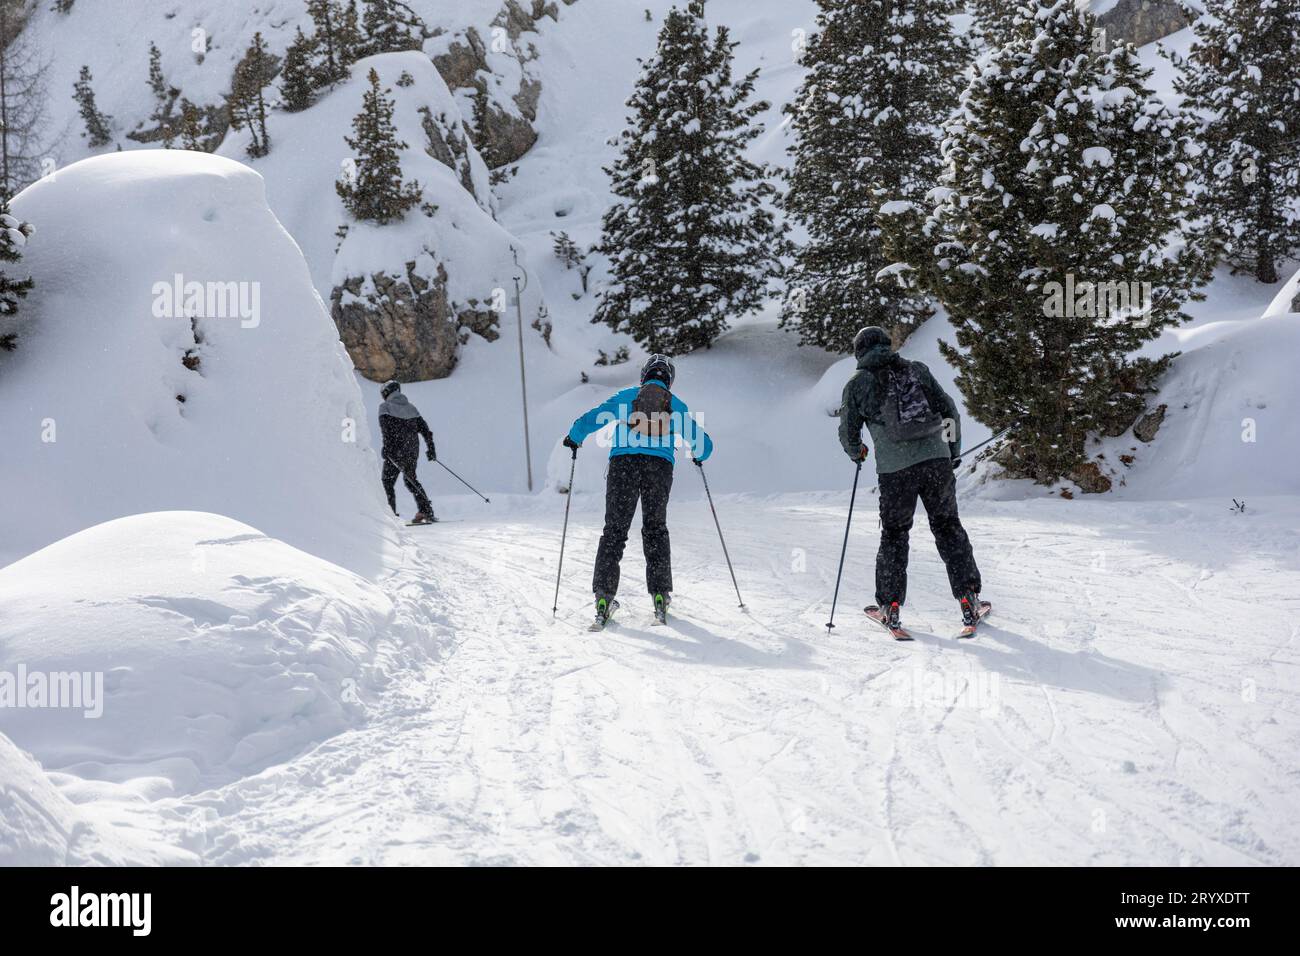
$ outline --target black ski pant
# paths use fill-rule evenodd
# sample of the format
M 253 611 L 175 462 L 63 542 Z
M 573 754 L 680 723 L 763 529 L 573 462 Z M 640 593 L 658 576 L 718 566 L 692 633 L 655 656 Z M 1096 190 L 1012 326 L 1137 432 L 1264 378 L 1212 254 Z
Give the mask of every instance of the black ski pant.
M 921 462 L 899 471 L 879 476 L 879 495 L 881 534 L 876 564 L 876 603 L 885 606 L 895 601 L 902 605 L 906 597 L 909 536 L 918 497 L 924 505 L 939 554 L 944 562 L 953 596 L 959 599 L 969 591 L 980 591 L 981 581 L 969 539 L 959 519 L 956 496 L 955 479 L 950 460 L 943 458 Z
M 642 514 L 642 539 L 646 565 L 646 584 L 650 594 L 672 592 L 670 543 L 666 515 L 673 478 L 673 463 L 665 458 L 647 454 L 626 454 L 613 457 L 608 466 L 605 521 L 598 548 L 593 579 L 593 592 L 598 597 L 613 598 L 618 590 L 621 562 L 629 530 L 639 501 Z
M 382 481 L 390 508 L 397 514 L 396 503 L 395 486 L 398 475 L 402 475 L 406 487 L 415 499 L 418 510 L 426 515 L 433 515 L 432 505 L 416 475 L 418 455 L 396 455 L 385 450 L 383 454 L 384 462 L 382 473 Z

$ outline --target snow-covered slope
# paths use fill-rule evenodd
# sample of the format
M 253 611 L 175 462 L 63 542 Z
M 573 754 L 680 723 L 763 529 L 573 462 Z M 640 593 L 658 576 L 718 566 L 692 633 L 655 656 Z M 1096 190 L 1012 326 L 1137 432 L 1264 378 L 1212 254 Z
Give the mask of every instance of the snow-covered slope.
M 87 159 L 31 186 L 12 202 L 16 214 L 39 224 L 23 258 L 38 283 L 21 319 L 22 349 L 0 357 L 0 428 L 8 447 L 0 465 L 4 497 L 0 563 L 109 518 L 156 510 L 206 510 L 248 522 L 266 534 L 367 574 L 376 572 L 393 537 L 369 441 L 368 422 L 346 353 L 314 289 L 300 251 L 269 210 L 260 176 L 228 159 L 181 151 L 149 150 Z M 228 317 L 187 318 L 187 293 L 170 302 L 178 278 L 225 294 L 211 303 Z
M 256 771 L 356 722 L 381 673 L 372 665 L 377 643 L 395 626 L 393 604 L 372 583 L 228 518 L 193 512 L 162 512 L 117 519 L 70 536 L 0 570 L 0 601 L 5 609 L 4 640 L 0 647 L 0 673 L 85 674 L 80 706 L 0 709 L 0 730 L 50 766 L 94 778 L 160 777 L 182 790 Z

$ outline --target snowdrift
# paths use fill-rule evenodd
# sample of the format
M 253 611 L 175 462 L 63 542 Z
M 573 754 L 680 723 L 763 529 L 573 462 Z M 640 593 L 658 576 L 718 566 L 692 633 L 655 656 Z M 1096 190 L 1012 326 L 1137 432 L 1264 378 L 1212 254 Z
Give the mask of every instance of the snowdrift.
M 36 227 L 23 261 L 37 282 L 22 314 L 19 351 L 0 358 L 0 429 L 8 445 L 0 469 L 5 495 L 0 508 L 0 565 L 100 521 L 128 514 L 162 510 L 206 510 L 248 522 L 274 537 L 368 575 L 377 571 L 394 532 L 379 485 L 364 406 L 338 333 L 313 288 L 301 253 L 266 205 L 263 182 L 253 170 L 226 159 L 178 150 L 151 150 L 89 158 L 40 181 L 16 197 L 12 208 Z
M 208 513 L 175 512 L 138 515 L 89 528 L 0 570 L 0 606 L 5 609 L 0 655 L 0 675 L 26 675 L 28 688 L 43 675 L 50 689 L 42 707 L 28 690 L 27 706 L 0 707 L 0 730 L 50 767 L 105 781 L 160 776 L 182 791 L 257 771 L 349 726 L 364 713 L 364 698 L 378 679 L 370 667 L 377 639 L 392 625 L 394 606 L 375 586 L 351 573 L 266 536 L 246 524 Z M 78 674 L 81 696 L 54 695 L 55 675 Z

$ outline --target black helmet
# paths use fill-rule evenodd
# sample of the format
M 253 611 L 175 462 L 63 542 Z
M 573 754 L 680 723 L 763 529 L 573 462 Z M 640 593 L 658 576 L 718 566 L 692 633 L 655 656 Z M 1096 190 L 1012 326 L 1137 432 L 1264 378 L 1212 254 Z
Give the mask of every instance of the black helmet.
M 883 328 L 876 326 L 869 326 L 861 329 L 856 335 L 853 342 L 854 354 L 859 359 L 868 351 L 874 348 L 882 346 L 891 347 L 891 340 L 889 335 Z
M 400 392 L 401 387 L 399 383 L 395 381 L 390 381 L 381 388 L 381 397 L 386 400 L 395 392 Z
M 653 354 L 644 364 L 641 373 L 641 384 L 645 384 L 648 380 L 655 379 L 671 389 L 675 379 L 675 367 L 672 361 L 666 354 Z

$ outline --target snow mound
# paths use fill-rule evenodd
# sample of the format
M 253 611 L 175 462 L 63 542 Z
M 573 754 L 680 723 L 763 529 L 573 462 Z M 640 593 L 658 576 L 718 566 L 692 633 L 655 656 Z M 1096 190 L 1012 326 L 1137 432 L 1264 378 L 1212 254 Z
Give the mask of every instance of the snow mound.
M 122 515 L 157 510 L 205 510 L 247 521 L 273 536 L 364 574 L 376 572 L 393 537 L 370 446 L 367 415 L 338 332 L 313 288 L 300 250 L 267 207 L 262 177 L 239 162 L 182 150 L 152 150 L 92 157 L 38 182 L 14 199 L 13 209 L 37 228 L 22 261 L 37 281 L 22 314 L 19 351 L 0 358 L 0 430 L 7 438 L 0 479 L 4 489 L 0 565 L 93 524 Z
M 1176 359 L 1169 377 L 1153 404 L 1166 405 L 1166 417 L 1152 444 L 1144 447 L 1126 435 L 1127 445 L 1137 446 L 1139 459 L 1127 481 L 1126 493 L 1138 497 L 1167 498 L 1219 496 L 1230 497 L 1294 494 L 1300 483 L 1296 476 L 1300 460 L 1300 420 L 1294 413 L 1300 405 L 1300 384 L 1287 357 L 1300 355 L 1300 317 L 1291 306 L 1300 288 L 1299 272 L 1279 292 L 1260 319 L 1207 325 L 1192 341 L 1197 344 Z
M 52 768 L 110 782 L 157 776 L 183 791 L 255 772 L 353 724 L 364 714 L 364 701 L 383 669 L 371 666 L 377 639 L 393 624 L 394 606 L 374 585 L 349 572 L 268 537 L 248 525 L 221 516 L 192 512 L 169 512 L 126 517 L 82 531 L 0 570 L 0 605 L 5 611 L 0 650 L 0 675 L 26 675 L 27 706 L 0 707 L 0 730 Z M 57 699 L 53 689 L 60 675 L 79 674 L 80 697 L 64 691 Z M 39 679 L 51 688 L 42 707 L 31 694 Z

